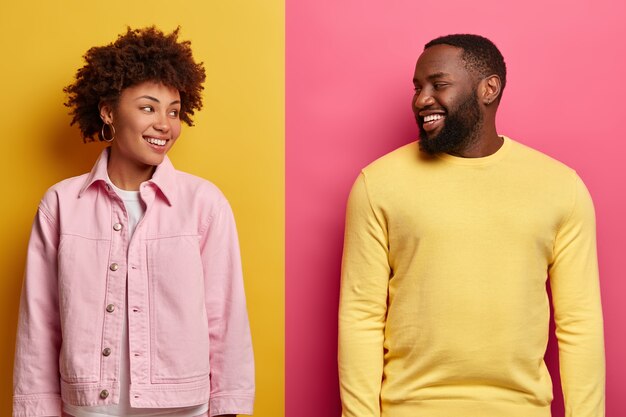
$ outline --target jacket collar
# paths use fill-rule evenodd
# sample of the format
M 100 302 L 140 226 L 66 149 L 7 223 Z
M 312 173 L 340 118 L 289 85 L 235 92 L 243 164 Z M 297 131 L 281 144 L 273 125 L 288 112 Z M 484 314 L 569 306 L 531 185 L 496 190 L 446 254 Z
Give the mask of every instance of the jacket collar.
M 169 205 L 174 204 L 175 194 L 175 170 L 169 158 L 165 156 L 163 162 L 157 166 L 155 171 L 151 179 L 145 182 L 154 186 L 158 189 Z M 108 183 L 108 177 L 107 168 L 110 151 L 110 146 L 103 150 L 86 179 L 78 194 L 78 199 L 94 184 L 98 182 Z

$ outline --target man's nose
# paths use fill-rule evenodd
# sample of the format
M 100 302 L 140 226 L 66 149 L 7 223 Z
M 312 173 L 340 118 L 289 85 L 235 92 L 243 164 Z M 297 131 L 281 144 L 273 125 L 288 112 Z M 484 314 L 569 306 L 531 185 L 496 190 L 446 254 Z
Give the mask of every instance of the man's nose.
M 431 105 L 434 104 L 435 100 L 428 90 L 429 89 L 423 89 L 418 92 L 417 91 L 415 95 L 413 104 L 416 109 L 422 109 Z

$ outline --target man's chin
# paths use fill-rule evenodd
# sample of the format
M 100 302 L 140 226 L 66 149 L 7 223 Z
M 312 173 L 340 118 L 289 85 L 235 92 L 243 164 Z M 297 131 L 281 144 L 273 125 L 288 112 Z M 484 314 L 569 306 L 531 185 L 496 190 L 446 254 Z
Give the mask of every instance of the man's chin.
M 424 139 L 420 137 L 420 139 L 418 143 L 419 147 L 420 150 L 428 154 L 433 155 L 440 153 L 439 148 L 438 150 L 437 146 L 432 146 L 429 139 Z
M 432 139 L 428 132 L 425 131 L 422 127 L 418 127 L 419 133 L 419 137 L 420 141 L 424 141 Z
M 430 136 L 427 132 L 420 128 L 419 136 L 419 140 L 420 139 L 418 143 L 420 150 L 432 155 L 439 153 L 437 143 L 433 143 L 433 141 L 436 141 L 437 137 L 436 135 Z

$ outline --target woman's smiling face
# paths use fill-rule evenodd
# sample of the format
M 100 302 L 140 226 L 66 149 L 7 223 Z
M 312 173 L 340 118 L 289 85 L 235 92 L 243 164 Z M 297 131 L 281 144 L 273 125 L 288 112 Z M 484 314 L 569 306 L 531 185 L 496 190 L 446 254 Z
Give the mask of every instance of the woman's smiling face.
M 112 123 L 115 130 L 115 137 L 112 143 L 112 153 L 119 162 L 140 167 L 160 165 L 166 154 L 173 146 L 181 131 L 181 122 L 179 116 L 181 105 L 179 90 L 160 83 L 150 81 L 146 81 L 123 90 L 116 104 L 112 106 L 105 104 L 101 107 L 100 112 L 104 121 Z

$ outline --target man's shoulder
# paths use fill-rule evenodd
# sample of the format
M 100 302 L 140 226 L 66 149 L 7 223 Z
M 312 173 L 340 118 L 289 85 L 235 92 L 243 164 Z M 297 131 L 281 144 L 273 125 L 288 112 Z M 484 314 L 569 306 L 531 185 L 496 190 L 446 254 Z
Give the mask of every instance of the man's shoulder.
M 363 168 L 363 172 L 370 174 L 394 172 L 395 171 L 402 171 L 409 165 L 413 165 L 419 161 L 419 150 L 417 141 L 412 142 L 404 145 L 376 159 Z
M 526 169 L 544 175 L 571 178 L 574 169 L 553 157 L 529 146 L 514 140 L 509 139 L 512 143 L 512 150 L 511 154 L 513 162 L 522 166 Z
M 502 170 L 515 172 L 520 175 L 532 178 L 537 176 L 559 182 L 571 180 L 575 171 L 564 163 L 536 149 L 505 136 L 505 140 L 510 142 L 506 154 L 495 163 Z M 419 141 L 413 141 L 394 150 L 380 157 L 369 164 L 362 169 L 363 174 L 370 179 L 379 179 L 388 180 L 399 177 L 406 178 L 415 175 L 420 175 L 446 164 L 446 162 L 436 156 L 432 156 L 419 151 Z M 438 174 L 442 174 L 443 170 L 437 170 Z

